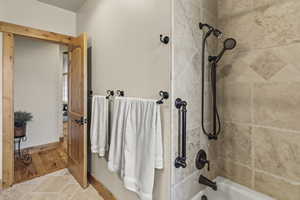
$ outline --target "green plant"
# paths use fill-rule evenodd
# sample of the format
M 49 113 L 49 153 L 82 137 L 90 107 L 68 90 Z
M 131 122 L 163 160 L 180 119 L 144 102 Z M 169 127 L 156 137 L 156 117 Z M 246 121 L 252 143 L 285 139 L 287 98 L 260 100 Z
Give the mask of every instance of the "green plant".
M 32 114 L 24 111 L 16 111 L 14 114 L 14 121 L 15 127 L 23 127 L 25 126 L 27 122 L 32 121 L 33 117 Z

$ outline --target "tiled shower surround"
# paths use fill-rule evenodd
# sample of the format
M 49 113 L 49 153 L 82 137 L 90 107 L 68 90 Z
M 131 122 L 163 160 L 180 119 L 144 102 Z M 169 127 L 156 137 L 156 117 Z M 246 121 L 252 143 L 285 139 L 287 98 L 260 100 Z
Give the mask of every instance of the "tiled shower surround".
M 172 169 L 172 200 L 188 200 L 205 187 L 198 184 L 198 178 L 201 173 L 212 179 L 217 176 L 223 176 L 248 187 L 273 197 L 278 200 L 299 200 L 300 196 L 300 55 L 300 2 L 295 0 L 173 0 L 173 15 L 174 22 L 173 35 L 173 70 L 172 75 L 173 103 L 176 97 L 182 98 L 188 102 L 187 131 L 187 149 L 188 167 L 184 169 Z M 201 131 L 201 48 L 202 34 L 198 27 L 199 21 L 216 26 L 225 33 L 224 38 L 231 37 L 235 38 L 239 44 L 234 50 L 226 53 L 219 65 L 218 84 L 218 101 L 221 113 L 222 125 L 222 134 L 217 142 L 208 141 Z M 213 169 L 209 173 L 205 170 L 197 171 L 194 162 L 197 153 L 201 148 L 206 150 Z M 177 114 L 177 110 L 173 108 L 172 129 L 173 161 L 177 155 Z M 210 42 L 209 52 L 216 51 L 215 45 Z M 207 118 L 205 123 L 209 126 L 210 122 Z M 222 42 L 219 42 L 219 50 L 222 46 Z M 210 97 L 206 93 L 206 98 Z
M 224 97 L 220 103 L 223 107 L 224 130 L 218 144 L 220 169 L 219 174 L 256 190 L 267 194 L 279 200 L 300 200 L 300 82 L 300 0 L 218 0 L 218 27 L 229 36 L 237 39 L 238 45 L 234 51 L 227 53 L 220 65 L 220 78 L 219 84 L 221 91 L 220 96 Z
M 173 0 L 173 17 L 174 21 L 173 32 L 173 60 L 172 83 L 172 103 L 178 97 L 186 100 L 188 104 L 187 109 L 187 168 L 183 169 L 177 169 L 172 165 L 172 200 L 188 200 L 205 187 L 198 183 L 200 172 L 195 167 L 195 160 L 197 153 L 200 149 L 205 149 L 209 154 L 209 158 L 212 162 L 212 169 L 208 174 L 205 170 L 201 170 L 201 172 L 213 179 L 217 171 L 215 170 L 217 162 L 213 162 L 213 159 L 218 157 L 214 153 L 214 148 L 213 143 L 210 147 L 207 138 L 202 134 L 201 123 L 201 60 L 202 36 L 202 32 L 199 28 L 198 24 L 202 21 L 215 25 L 217 21 L 217 0 Z M 177 156 L 178 150 L 177 143 L 178 145 L 178 112 L 173 105 L 172 116 L 172 141 L 173 147 L 172 160 L 174 161 Z M 208 51 L 213 53 L 216 49 L 216 41 L 209 45 Z M 209 126 L 209 120 L 206 118 L 206 125 Z

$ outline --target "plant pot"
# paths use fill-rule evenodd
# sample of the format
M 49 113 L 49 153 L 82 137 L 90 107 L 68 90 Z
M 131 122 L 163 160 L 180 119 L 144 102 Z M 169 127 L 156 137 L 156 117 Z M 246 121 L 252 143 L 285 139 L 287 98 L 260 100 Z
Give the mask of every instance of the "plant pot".
M 25 137 L 26 135 L 26 123 L 25 125 L 21 127 L 16 127 L 15 125 L 14 130 L 14 137 L 16 138 Z

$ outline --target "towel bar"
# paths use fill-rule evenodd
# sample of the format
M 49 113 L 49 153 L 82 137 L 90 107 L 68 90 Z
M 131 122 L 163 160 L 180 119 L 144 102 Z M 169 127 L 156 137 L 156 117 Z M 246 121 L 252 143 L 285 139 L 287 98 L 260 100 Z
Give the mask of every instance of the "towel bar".
M 107 94 L 106 99 L 108 99 L 112 96 L 114 96 L 114 91 L 112 90 L 107 90 Z
M 159 94 L 161 97 L 162 98 L 155 103 L 159 104 L 163 104 L 164 103 L 163 99 L 164 100 L 169 98 L 169 93 L 165 91 L 160 91 Z

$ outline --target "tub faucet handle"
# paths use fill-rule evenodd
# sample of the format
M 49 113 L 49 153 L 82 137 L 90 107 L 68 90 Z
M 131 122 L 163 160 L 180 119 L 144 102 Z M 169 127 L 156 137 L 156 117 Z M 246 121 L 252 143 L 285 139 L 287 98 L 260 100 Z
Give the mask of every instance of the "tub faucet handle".
M 206 160 L 207 166 L 207 170 L 210 171 L 210 161 L 208 160 Z
M 207 170 L 210 171 L 210 162 L 207 158 L 207 155 L 205 151 L 201 149 L 198 153 L 197 155 L 195 165 L 196 163 L 196 168 L 200 170 L 204 168 L 206 164 L 207 166 Z

